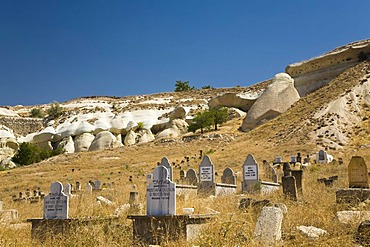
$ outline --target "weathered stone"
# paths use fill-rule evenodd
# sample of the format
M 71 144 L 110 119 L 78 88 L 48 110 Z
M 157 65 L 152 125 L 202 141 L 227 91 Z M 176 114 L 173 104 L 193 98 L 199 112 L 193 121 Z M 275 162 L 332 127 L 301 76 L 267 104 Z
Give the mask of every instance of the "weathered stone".
M 327 234 L 328 232 L 325 230 L 318 228 L 317 228 L 313 226 L 297 226 L 297 228 L 300 232 L 301 234 L 313 239 L 319 238 L 319 237 Z
M 88 151 L 89 148 L 91 144 L 95 138 L 93 134 L 89 133 L 84 133 L 80 135 L 75 137 L 74 140 L 75 148 L 75 152 L 81 152 Z
M 298 200 L 298 195 L 297 190 L 295 177 L 291 176 L 284 176 L 283 178 L 282 176 L 283 193 L 287 196 L 294 200 Z
M 362 202 L 370 198 L 370 189 L 350 188 L 348 189 L 341 189 L 336 191 L 336 203 L 341 204 L 357 205 Z
M 281 240 L 281 226 L 283 218 L 283 214 L 280 208 L 274 207 L 263 207 L 257 221 L 254 233 L 254 239 L 258 242 L 264 246 L 270 246 L 275 244 L 276 242 Z
M 366 220 L 370 220 L 370 211 L 339 211 L 336 213 L 336 217 L 339 222 L 346 224 L 361 224 L 359 223 Z
M 124 145 L 127 146 L 134 145 L 136 143 L 136 139 L 137 135 L 136 134 L 133 130 L 129 130 L 124 139 Z
M 107 149 L 111 148 L 115 148 L 123 145 L 121 144 L 123 143 L 119 143 L 116 138 L 111 132 L 107 131 L 101 131 L 96 135 L 89 148 L 88 151 L 94 151 Z
M 170 119 L 185 119 L 186 117 L 186 111 L 184 107 L 178 106 L 169 114 Z
M 359 156 L 353 156 L 349 164 L 348 168 L 349 188 L 369 188 L 368 175 L 367 165 L 366 164 L 363 158 Z

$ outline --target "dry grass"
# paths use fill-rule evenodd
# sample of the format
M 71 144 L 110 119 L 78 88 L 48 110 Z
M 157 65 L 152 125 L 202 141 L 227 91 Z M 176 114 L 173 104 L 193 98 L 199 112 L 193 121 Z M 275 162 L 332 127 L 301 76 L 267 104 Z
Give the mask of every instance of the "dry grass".
M 242 164 L 249 153 L 253 154 L 259 164 L 264 160 L 272 161 L 278 154 L 285 160 L 300 151 L 303 156 L 317 152 L 318 147 L 307 138 L 307 133 L 312 129 L 302 123 L 302 116 L 311 116 L 315 109 L 336 97 L 353 85 L 348 76 L 361 77 L 358 67 L 341 75 L 336 83 L 323 88 L 299 101 L 286 113 L 248 133 L 238 132 L 242 120 L 233 120 L 224 125 L 216 133 L 222 136 L 184 142 L 180 140 L 173 142 L 163 142 L 159 141 L 142 145 L 95 152 L 61 155 L 31 166 L 0 172 L 0 194 L 4 204 L 4 209 L 17 209 L 19 213 L 18 225 L 8 226 L 0 224 L 0 246 L 38 246 L 42 244 L 31 240 L 30 225 L 24 223 L 28 218 L 42 218 L 43 204 L 16 203 L 12 201 L 12 195 L 16 195 L 20 191 L 39 188 L 48 194 L 50 184 L 55 180 L 63 183 L 80 181 L 83 187 L 90 179 L 113 183 L 113 190 L 104 190 L 99 194 L 80 194 L 70 200 L 70 218 L 101 217 L 113 215 L 116 207 L 128 202 L 129 194 L 133 184 L 137 184 L 140 195 L 140 202 L 145 204 L 145 174 L 150 173 L 163 156 L 169 157 L 170 162 L 175 162 L 174 179 L 179 179 L 179 170 L 193 168 L 197 170 L 200 163 L 199 151 L 209 155 L 219 173 L 215 180 L 220 183 L 222 170 L 229 166 L 238 174 L 237 185 L 241 183 Z M 285 203 L 288 207 L 288 214 L 284 216 L 282 228 L 284 241 L 283 246 L 352 246 L 357 225 L 342 225 L 335 220 L 335 211 L 342 209 L 335 202 L 335 190 L 348 187 L 347 180 L 347 165 L 352 155 L 362 155 L 368 164 L 370 160 L 369 146 L 363 144 L 370 144 L 369 120 L 363 122 L 359 133 L 345 149 L 330 152 L 337 158 L 343 158 L 344 164 L 315 165 L 304 171 L 304 188 L 303 195 L 298 202 L 285 199 L 281 191 L 266 195 L 251 195 L 257 199 L 268 199 L 275 203 Z M 252 240 L 259 210 L 238 210 L 238 201 L 247 195 L 238 195 L 209 199 L 200 198 L 178 199 L 177 204 L 179 214 L 183 207 L 195 207 L 195 213 L 206 213 L 209 208 L 220 212 L 219 216 L 206 227 L 195 244 L 201 246 L 260 246 Z M 123 215 L 120 220 L 120 227 L 100 226 L 77 229 L 67 236 L 54 239 L 43 244 L 47 246 L 131 246 L 131 222 Z M 317 240 L 310 240 L 300 234 L 295 227 L 300 225 L 314 226 L 327 230 L 329 234 Z M 317 178 L 339 175 L 339 179 L 331 188 L 318 183 Z M 115 202 L 115 206 L 97 206 L 96 195 L 101 195 Z M 164 243 L 163 246 L 193 246 L 182 241 Z M 181 163 L 185 156 L 191 157 L 190 163 Z M 216 132 L 208 132 L 210 136 Z

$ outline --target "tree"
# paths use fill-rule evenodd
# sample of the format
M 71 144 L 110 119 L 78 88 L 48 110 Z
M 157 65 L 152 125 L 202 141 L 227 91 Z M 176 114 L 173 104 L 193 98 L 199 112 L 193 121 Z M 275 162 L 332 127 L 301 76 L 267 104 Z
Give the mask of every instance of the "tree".
M 50 119 L 54 119 L 62 115 L 63 113 L 63 109 L 58 102 L 53 102 L 51 106 L 47 111 L 48 114 Z
M 213 108 L 209 110 L 211 116 L 213 121 L 215 131 L 216 129 L 217 131 L 218 124 L 221 124 L 227 122 L 228 118 L 228 109 L 225 107 L 221 107 L 223 108 L 217 109 Z
M 208 111 L 206 111 L 202 113 L 198 113 L 196 117 L 193 120 L 194 122 L 188 126 L 188 131 L 193 132 L 194 132 L 195 134 L 196 130 L 200 129 L 202 134 L 204 133 L 204 129 L 209 127 L 213 124 L 211 116 Z
M 17 154 L 12 158 L 12 161 L 20 165 L 21 166 L 29 165 L 35 163 L 37 163 L 52 156 L 58 155 L 64 153 L 64 149 L 60 148 L 54 149 L 56 150 L 51 151 L 44 149 L 42 149 L 34 144 L 26 142 L 20 144 Z
M 183 81 L 185 82 L 180 81 L 176 81 L 175 88 L 175 92 L 189 91 L 195 89 L 195 88 L 190 86 L 189 83 L 189 81 Z

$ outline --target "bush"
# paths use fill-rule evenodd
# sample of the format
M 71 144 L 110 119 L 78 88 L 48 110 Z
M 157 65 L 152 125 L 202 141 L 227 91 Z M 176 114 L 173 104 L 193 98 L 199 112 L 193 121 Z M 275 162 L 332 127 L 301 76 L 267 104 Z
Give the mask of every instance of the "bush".
M 189 81 L 183 81 L 185 82 L 180 81 L 176 81 L 175 88 L 175 92 L 190 91 L 195 89 L 195 88 L 190 86 L 189 83 Z
M 215 109 L 213 108 L 208 110 L 201 113 L 198 113 L 196 117 L 193 119 L 193 123 L 188 126 L 188 131 L 196 133 L 196 130 L 200 129 L 202 134 L 203 134 L 205 128 L 208 128 L 213 125 L 215 130 L 219 129 L 218 128 L 218 124 L 222 124 L 228 120 L 228 109 L 224 107 L 219 109 Z
M 51 106 L 47 111 L 48 115 L 50 119 L 54 119 L 62 115 L 63 113 L 63 109 L 58 102 L 54 102 L 54 104 L 53 102 Z
M 43 118 L 45 114 L 40 108 L 33 108 L 30 113 L 31 113 L 31 117 L 36 118 Z
M 31 143 L 29 143 L 25 142 L 20 144 L 17 154 L 11 160 L 21 166 L 29 165 L 35 163 L 37 163 L 41 161 L 50 157 L 64 153 L 64 149 L 60 148 L 58 148 L 52 151 L 46 150 L 39 147 Z

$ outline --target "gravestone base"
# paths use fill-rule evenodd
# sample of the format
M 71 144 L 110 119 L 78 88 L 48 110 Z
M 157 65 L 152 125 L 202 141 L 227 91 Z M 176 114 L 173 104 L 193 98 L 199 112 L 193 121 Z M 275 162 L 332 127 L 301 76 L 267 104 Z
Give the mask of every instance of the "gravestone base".
M 351 204 L 351 206 L 356 205 L 370 198 L 370 189 L 352 188 L 348 188 L 350 189 L 341 189 L 336 191 L 336 203 L 339 204 Z
M 117 217 L 110 217 L 112 218 L 94 219 L 27 219 L 27 222 L 31 222 L 32 226 L 31 231 L 31 235 L 32 239 L 40 240 L 40 242 L 44 242 L 48 237 L 54 237 L 59 234 L 64 235 L 68 234 L 69 231 L 82 226 L 85 226 L 101 224 L 111 224 L 119 218 Z
M 183 197 L 186 199 L 186 198 L 191 197 L 195 197 L 197 194 L 197 186 L 192 185 L 176 184 L 176 196 Z
M 237 185 L 230 184 L 216 183 L 202 183 L 204 184 L 200 184 L 198 188 L 198 195 L 205 196 L 212 196 L 210 195 L 217 196 L 223 196 L 232 194 L 236 194 L 237 189 Z
M 159 216 L 135 215 L 128 215 L 128 219 L 133 220 L 133 240 L 135 244 L 154 245 L 159 245 L 164 242 L 169 241 L 176 241 L 183 239 L 187 241 L 191 241 L 195 239 L 201 233 L 200 228 L 209 222 L 209 221 L 216 216 L 213 214 L 207 214 L 203 215 L 181 215 Z

